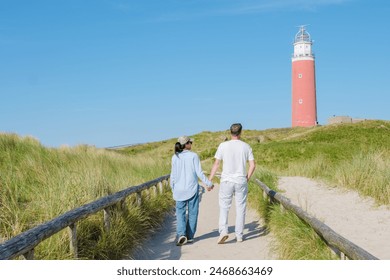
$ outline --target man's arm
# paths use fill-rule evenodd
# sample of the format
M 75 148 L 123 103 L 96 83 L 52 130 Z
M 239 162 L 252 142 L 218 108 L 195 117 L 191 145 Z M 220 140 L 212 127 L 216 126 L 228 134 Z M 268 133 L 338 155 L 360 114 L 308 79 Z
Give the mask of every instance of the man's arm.
M 211 182 L 213 178 L 218 169 L 220 164 L 220 160 L 218 159 L 216 159 L 213 165 L 209 176 L 209 179 Z
M 247 177 L 247 181 L 249 181 L 255 170 L 256 166 L 255 162 L 254 160 L 250 160 L 249 163 L 249 167 Z

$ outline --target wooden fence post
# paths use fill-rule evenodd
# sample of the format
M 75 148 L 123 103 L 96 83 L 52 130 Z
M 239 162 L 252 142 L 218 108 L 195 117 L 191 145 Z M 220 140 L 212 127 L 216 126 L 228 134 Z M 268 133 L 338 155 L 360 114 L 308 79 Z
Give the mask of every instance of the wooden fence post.
M 110 210 L 109 208 L 105 208 L 103 209 L 104 217 L 104 227 L 107 233 L 108 231 L 109 233 L 110 227 Z
M 120 208 L 122 211 L 126 211 L 127 210 L 126 203 L 126 198 L 123 198 L 120 202 Z
M 136 194 L 137 204 L 139 206 L 141 206 L 142 202 L 142 199 L 141 192 L 137 192 Z
M 342 251 L 340 254 L 340 259 L 343 260 L 347 260 L 348 258 Z
M 27 260 L 34 260 L 34 249 L 31 249 L 31 250 L 24 254 L 23 253 L 23 257 Z
M 162 194 L 163 192 L 163 183 L 161 181 L 158 183 L 159 193 Z
M 270 194 L 269 199 L 270 204 L 275 204 L 277 201 L 274 196 L 271 196 Z
M 153 196 L 156 197 L 157 197 L 158 194 L 157 189 L 157 185 L 156 185 L 152 187 L 153 192 Z
M 165 187 L 168 188 L 170 184 L 170 179 L 166 179 L 165 181 L 164 179 Z
M 279 202 L 280 209 L 283 214 L 284 212 L 285 214 L 286 210 L 282 204 L 280 203 Z
M 327 245 L 329 249 L 333 256 L 337 256 L 338 258 L 342 259 L 342 257 L 343 253 L 338 249 L 332 246 L 327 243 Z
M 78 254 L 77 237 L 77 233 L 76 226 L 77 225 L 73 224 L 68 227 L 69 228 L 70 244 L 70 251 L 74 256 L 75 260 L 76 259 L 78 258 Z

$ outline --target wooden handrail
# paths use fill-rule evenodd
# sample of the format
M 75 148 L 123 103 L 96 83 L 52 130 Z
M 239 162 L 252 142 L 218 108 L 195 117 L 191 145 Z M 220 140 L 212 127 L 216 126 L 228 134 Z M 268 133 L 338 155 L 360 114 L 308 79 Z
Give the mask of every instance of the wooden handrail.
M 378 260 L 378 258 L 374 256 L 360 247 L 343 237 L 334 231 L 329 227 L 314 217 L 309 214 L 299 207 L 291 203 L 290 200 L 283 196 L 279 193 L 271 189 L 265 184 L 256 178 L 255 181 L 263 190 L 266 195 L 270 197 L 271 201 L 280 203 L 284 208 L 291 211 L 301 219 L 311 226 L 316 232 L 327 244 L 330 248 L 338 253 L 342 253 L 350 259 L 357 260 Z
M 11 259 L 25 254 L 26 258 L 31 258 L 34 249 L 39 243 L 63 229 L 70 226 L 70 232 L 75 234 L 75 223 L 99 211 L 104 210 L 117 203 L 122 202 L 125 198 L 134 193 L 140 194 L 141 191 L 157 185 L 169 179 L 170 175 L 166 175 L 137 186 L 129 187 L 123 190 L 99 199 L 95 201 L 69 211 L 49 221 L 39 225 L 16 236 L 0 244 L 0 260 Z M 77 248 L 73 248 L 76 244 L 75 240 L 71 240 L 71 249 L 74 250 L 77 258 Z M 108 218 L 108 214 L 104 216 Z M 108 224 L 109 228 L 109 222 L 105 222 Z

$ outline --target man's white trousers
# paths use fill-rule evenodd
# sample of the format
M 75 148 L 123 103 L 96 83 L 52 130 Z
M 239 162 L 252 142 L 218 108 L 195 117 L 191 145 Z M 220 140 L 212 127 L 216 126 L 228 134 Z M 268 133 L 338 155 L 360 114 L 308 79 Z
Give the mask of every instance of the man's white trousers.
M 225 181 L 220 183 L 219 196 L 220 215 L 219 216 L 219 234 L 228 234 L 228 213 L 232 203 L 233 195 L 235 198 L 236 212 L 235 233 L 237 238 L 242 238 L 244 229 L 246 209 L 246 204 L 248 189 L 248 183 L 239 184 L 232 182 L 227 182 Z

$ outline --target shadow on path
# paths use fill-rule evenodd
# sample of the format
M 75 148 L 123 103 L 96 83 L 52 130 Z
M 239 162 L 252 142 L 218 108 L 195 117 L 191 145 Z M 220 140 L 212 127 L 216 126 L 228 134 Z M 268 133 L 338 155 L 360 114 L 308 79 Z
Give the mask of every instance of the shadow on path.
M 247 224 L 245 224 L 244 229 L 244 240 L 248 240 L 261 237 L 262 236 L 264 236 L 268 234 L 268 232 L 265 226 L 260 226 L 259 221 L 252 221 L 251 223 Z M 207 233 L 197 237 L 196 238 L 197 241 L 205 240 L 210 238 L 216 240 L 218 239 L 219 235 L 218 229 L 217 228 L 212 230 L 212 232 Z M 236 227 L 232 226 L 228 226 L 228 232 L 233 233 L 234 233 Z M 235 239 L 225 242 L 226 244 L 235 242 Z

